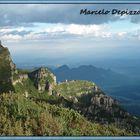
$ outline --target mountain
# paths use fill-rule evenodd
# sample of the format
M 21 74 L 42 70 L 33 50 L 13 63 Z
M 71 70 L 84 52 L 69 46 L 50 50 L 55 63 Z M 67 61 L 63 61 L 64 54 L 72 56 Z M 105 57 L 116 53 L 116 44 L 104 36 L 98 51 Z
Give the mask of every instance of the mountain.
M 59 67 L 53 71 L 56 76 L 57 76 L 57 80 L 61 82 L 67 80 L 76 80 L 74 79 L 80 80 L 84 80 L 93 81 L 98 85 L 102 87 L 103 86 L 109 86 L 126 84 L 130 81 L 128 77 L 118 73 L 114 72 L 113 71 L 108 69 L 108 70 L 102 68 L 98 68 L 91 65 L 83 65 L 77 68 L 70 68 L 66 65 L 62 65 L 64 66 Z
M 131 135 L 139 135 L 140 131 L 139 118 L 131 115 L 124 109 L 119 105 L 118 101 L 107 95 L 94 83 L 89 81 L 83 80 L 66 80 L 65 82 L 61 82 L 57 83 L 55 75 L 51 71 L 44 67 L 33 70 L 16 69 L 16 67 L 12 61 L 9 51 L 1 45 L 0 50 L 0 73 L 1 77 L 0 86 L 0 111 L 0 125 L 1 123 L 0 131 L 0 135 L 24 135 L 28 136 L 39 135 L 59 135 L 68 136 L 75 135 L 79 136 L 83 135 L 92 136 L 105 135 L 103 136 L 124 135 L 126 136 Z M 68 66 L 63 66 L 60 70 L 69 70 Z M 99 70 L 89 65 L 89 71 L 94 69 Z M 86 70 L 84 66 L 81 66 L 81 71 Z M 101 69 L 100 72 L 105 71 Z

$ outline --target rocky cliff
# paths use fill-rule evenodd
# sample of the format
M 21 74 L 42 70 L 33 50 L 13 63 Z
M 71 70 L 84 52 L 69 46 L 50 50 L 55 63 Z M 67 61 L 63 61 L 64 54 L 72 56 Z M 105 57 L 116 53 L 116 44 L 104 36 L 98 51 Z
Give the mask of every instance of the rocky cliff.
M 10 92 L 14 91 L 14 89 L 13 84 L 12 84 L 17 73 L 16 67 L 11 58 L 10 53 L 8 49 L 3 47 L 4 46 L 0 45 L 0 92 Z
M 139 134 L 140 132 L 139 125 L 135 124 L 137 123 L 137 118 L 132 116 L 125 110 L 120 106 L 118 102 L 109 96 L 105 95 L 100 92 L 98 93 L 94 93 L 94 90 L 92 95 L 92 92 L 89 96 L 89 94 L 85 94 L 80 97 L 79 98 L 79 103 L 76 103 L 78 104 L 72 107 L 77 110 L 86 117 L 90 120 L 94 122 L 98 122 L 102 124 L 114 124 L 114 126 L 121 128 L 126 128 L 127 130 L 131 130 L 136 133 Z M 83 99 L 84 101 L 87 97 L 88 99 L 88 104 L 83 103 Z
M 48 91 L 49 95 L 52 95 L 54 86 L 56 85 L 56 77 L 52 74 L 54 73 L 52 73 L 46 68 L 42 67 L 28 74 L 30 79 L 33 81 L 35 86 L 38 90 L 40 92 Z

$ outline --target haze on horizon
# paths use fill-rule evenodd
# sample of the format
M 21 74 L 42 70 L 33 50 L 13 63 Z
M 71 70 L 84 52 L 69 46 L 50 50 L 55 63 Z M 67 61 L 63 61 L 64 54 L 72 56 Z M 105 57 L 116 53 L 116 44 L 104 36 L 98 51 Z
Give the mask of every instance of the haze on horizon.
M 85 64 L 91 64 L 101 66 L 111 67 L 111 66 L 121 62 L 121 65 L 131 62 L 131 64 L 137 65 L 136 61 L 140 60 L 140 49 L 139 45 L 140 39 L 140 29 L 139 24 L 140 20 L 140 16 L 130 16 L 98 15 L 90 16 L 80 15 L 80 11 L 83 7 L 91 10 L 106 9 L 113 9 L 111 8 L 123 9 L 138 10 L 140 5 L 135 5 L 133 6 L 125 4 L 121 5 L 96 5 L 98 4 L 90 5 L 79 5 L 81 4 L 74 5 L 70 4 L 60 5 L 27 4 L 21 5 L 7 4 L 5 5 L 0 5 L 1 12 L 0 14 L 1 18 L 0 23 L 0 38 L 5 46 L 9 48 L 14 61 L 18 66 L 27 65 L 47 65 L 56 66 L 64 64 L 75 66 Z

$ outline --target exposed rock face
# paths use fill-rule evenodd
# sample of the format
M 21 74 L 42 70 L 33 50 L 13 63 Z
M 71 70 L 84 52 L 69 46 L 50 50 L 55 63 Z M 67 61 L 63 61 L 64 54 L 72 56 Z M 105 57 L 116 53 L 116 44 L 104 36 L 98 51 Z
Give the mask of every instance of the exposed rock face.
M 90 120 L 95 122 L 95 121 L 99 123 L 105 124 L 109 124 L 111 123 L 115 125 L 116 127 L 123 128 L 130 130 L 138 134 L 140 134 L 140 127 L 137 123 L 136 125 L 137 119 L 132 116 L 125 110 L 120 106 L 118 102 L 109 96 L 106 95 L 101 92 L 97 93 L 84 94 L 78 98 L 78 102 L 71 107 L 76 110 L 80 113 L 82 114 Z M 88 100 L 85 100 L 89 103 L 82 102 L 86 99 Z
M 13 84 L 12 84 L 14 80 L 14 76 L 15 76 L 17 72 L 15 64 L 13 63 L 11 58 L 9 50 L 1 45 L 0 46 L 0 92 L 10 92 L 14 91 L 14 89 Z
M 112 107 L 114 105 L 118 105 L 118 102 L 110 97 L 106 95 L 102 94 L 95 94 L 91 99 L 91 105 L 96 105 L 103 108 L 107 110 L 111 109 L 109 108 Z
M 23 83 L 23 81 L 28 79 L 28 77 L 29 79 L 28 74 L 19 74 L 17 79 L 14 79 L 13 82 L 12 82 L 14 86 L 18 83 L 24 84 Z
M 56 78 L 52 73 L 51 74 L 47 68 L 42 67 L 30 73 L 29 74 L 29 78 L 33 81 L 35 86 L 38 90 L 40 92 L 48 91 L 48 94 L 52 95 L 52 93 L 53 89 L 56 84 Z

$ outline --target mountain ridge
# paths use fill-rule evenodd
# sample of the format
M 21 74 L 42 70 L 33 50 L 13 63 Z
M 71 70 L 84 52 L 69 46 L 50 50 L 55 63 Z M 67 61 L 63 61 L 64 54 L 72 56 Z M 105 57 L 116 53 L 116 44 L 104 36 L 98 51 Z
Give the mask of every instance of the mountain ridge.
M 70 68 L 66 65 L 63 65 L 53 70 L 54 73 L 57 77 L 58 81 L 63 82 L 61 81 L 70 80 L 84 80 L 93 81 L 97 83 L 98 85 L 103 86 L 107 86 L 119 84 L 126 84 L 128 81 L 128 77 L 124 75 L 117 73 L 109 69 L 98 68 L 92 65 L 82 65 L 78 67 L 74 68 Z

